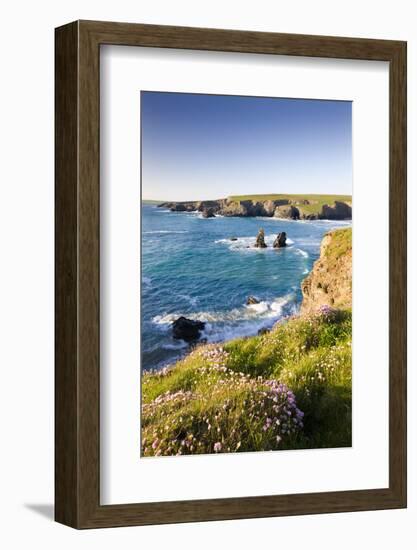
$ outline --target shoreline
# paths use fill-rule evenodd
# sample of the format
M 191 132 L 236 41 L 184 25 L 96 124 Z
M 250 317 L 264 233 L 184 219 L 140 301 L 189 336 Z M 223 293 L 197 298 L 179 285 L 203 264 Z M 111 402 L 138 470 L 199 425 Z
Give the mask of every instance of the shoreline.
M 224 345 L 238 339 L 249 339 L 271 331 L 276 325 L 301 316 L 302 299 L 289 302 L 294 310 L 290 313 L 286 314 L 278 314 L 276 318 L 271 317 L 269 323 L 267 317 L 262 319 L 262 317 L 255 317 L 247 322 L 253 324 L 253 329 L 248 331 L 244 330 L 240 331 L 238 326 L 227 328 L 227 325 L 217 332 L 231 333 L 235 333 L 218 339 L 205 333 L 205 329 L 202 331 L 201 338 L 188 344 L 182 340 L 174 341 L 169 349 L 178 349 L 179 353 L 175 359 L 169 359 L 158 363 L 154 366 L 147 369 L 143 369 L 143 373 L 159 372 L 163 369 L 174 366 L 178 361 L 182 361 L 185 358 L 197 348 L 206 345 Z M 204 319 L 204 314 L 210 315 L 210 311 L 205 312 L 187 313 L 185 316 L 189 319 Z M 169 317 L 173 319 L 181 316 L 181 314 L 168 314 L 155 317 Z M 160 323 L 156 322 L 156 324 L 166 324 L 167 331 L 171 330 L 171 319 L 165 323 Z M 224 311 L 225 313 L 234 311 L 239 308 L 233 308 Z M 259 305 L 268 302 L 265 300 L 260 300 Z M 211 321 L 204 321 L 208 325 L 211 329 Z M 274 299 L 277 300 L 284 299 L 281 295 Z M 252 306 L 243 304 L 240 308 Z M 302 281 L 302 282 L 308 277 L 309 272 Z
M 165 208 L 173 212 L 200 212 L 203 218 L 211 219 L 217 216 L 232 217 L 261 217 L 298 220 L 352 220 L 352 197 L 344 195 L 273 195 L 255 196 L 229 197 L 214 200 L 198 201 L 182 201 L 164 202 L 157 204 L 157 208 Z

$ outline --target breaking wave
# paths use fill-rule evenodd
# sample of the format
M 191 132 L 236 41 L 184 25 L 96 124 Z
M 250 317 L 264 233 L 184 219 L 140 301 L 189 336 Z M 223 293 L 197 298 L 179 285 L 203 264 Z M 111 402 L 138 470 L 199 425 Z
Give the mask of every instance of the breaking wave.
M 163 330 L 170 330 L 172 323 L 182 315 L 186 316 L 188 319 L 204 321 L 207 324 L 202 334 L 202 338 L 206 338 L 208 342 L 223 341 L 238 337 L 254 335 L 261 328 L 272 326 L 275 322 L 284 316 L 292 314 L 296 312 L 297 306 L 295 299 L 295 294 L 290 294 L 285 296 L 277 298 L 271 301 L 261 301 L 257 304 L 245 305 L 241 307 L 223 311 L 202 311 L 182 314 L 182 312 L 170 313 L 154 316 L 152 322 Z
M 144 231 L 143 234 L 179 234 L 188 233 L 188 230 L 152 230 L 148 231 Z
M 253 252 L 259 252 L 263 253 L 272 251 L 277 253 L 277 249 L 273 249 L 273 243 L 276 238 L 277 234 L 265 235 L 265 243 L 267 244 L 267 248 L 255 248 L 254 244 L 256 240 L 256 236 L 244 237 L 237 237 L 232 240 L 232 238 L 225 238 L 214 241 L 217 244 L 227 245 L 230 250 L 244 251 Z M 287 238 L 286 242 L 288 246 L 285 248 L 290 248 L 294 243 L 293 239 Z

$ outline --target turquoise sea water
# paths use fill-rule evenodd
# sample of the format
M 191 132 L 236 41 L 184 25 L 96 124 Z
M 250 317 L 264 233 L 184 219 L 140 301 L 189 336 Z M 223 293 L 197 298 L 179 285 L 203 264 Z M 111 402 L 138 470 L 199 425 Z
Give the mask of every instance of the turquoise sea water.
M 282 317 L 297 312 L 301 301 L 300 282 L 307 276 L 319 254 L 322 236 L 331 229 L 350 225 L 351 221 L 289 221 L 270 218 L 256 218 L 218 217 L 204 220 L 199 213 L 178 213 L 144 204 L 142 208 L 142 248 L 141 329 L 142 368 L 147 369 L 161 367 L 176 360 L 187 351 L 187 343 L 172 339 L 171 323 L 181 315 L 207 322 L 202 338 L 210 342 L 223 341 L 236 337 L 254 335 L 261 328 L 271 326 Z M 254 249 L 253 245 L 258 231 L 262 226 L 265 232 L 268 249 Z M 281 230 L 287 233 L 287 247 L 283 249 L 272 249 L 272 242 Z M 254 295 L 261 303 L 254 305 L 246 306 L 248 295 Z M 237 237 L 238 241 L 231 241 L 229 237 Z

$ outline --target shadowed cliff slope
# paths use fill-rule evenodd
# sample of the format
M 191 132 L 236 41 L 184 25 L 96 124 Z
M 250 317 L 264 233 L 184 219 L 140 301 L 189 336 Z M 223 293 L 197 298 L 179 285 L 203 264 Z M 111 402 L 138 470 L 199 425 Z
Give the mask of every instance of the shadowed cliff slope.
M 303 302 L 301 308 L 302 313 L 314 310 L 323 305 L 344 309 L 352 307 L 352 228 L 333 230 L 325 235 L 321 244 L 320 257 L 315 263 L 312 271 L 302 283 Z

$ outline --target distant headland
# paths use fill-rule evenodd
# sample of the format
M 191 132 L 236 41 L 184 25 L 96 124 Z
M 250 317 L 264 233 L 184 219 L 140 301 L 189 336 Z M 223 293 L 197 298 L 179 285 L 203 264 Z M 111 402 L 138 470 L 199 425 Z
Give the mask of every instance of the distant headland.
M 196 211 L 201 212 L 203 217 L 210 218 L 217 216 L 236 217 L 273 217 L 282 219 L 303 220 L 315 220 L 319 219 L 330 220 L 348 220 L 352 218 L 352 199 L 351 195 L 289 194 L 271 194 L 269 195 L 252 195 L 232 196 L 215 200 L 168 202 L 159 203 L 157 207 L 166 208 L 174 212 L 187 212 Z M 146 203 L 155 203 L 155 201 L 142 201 Z

